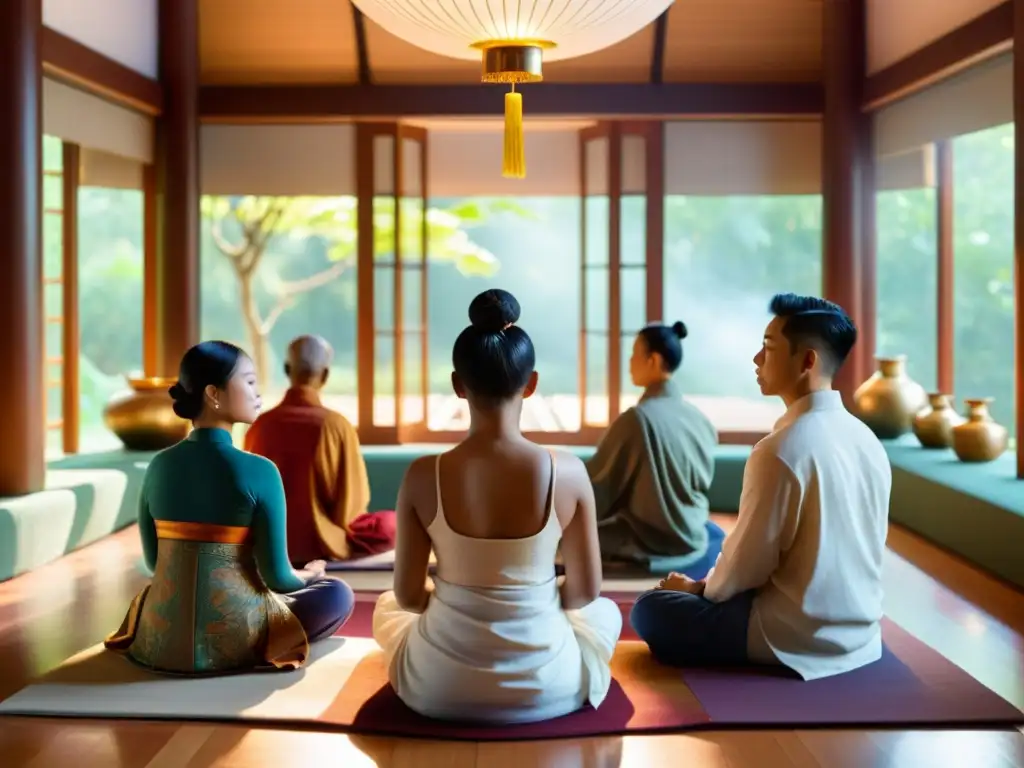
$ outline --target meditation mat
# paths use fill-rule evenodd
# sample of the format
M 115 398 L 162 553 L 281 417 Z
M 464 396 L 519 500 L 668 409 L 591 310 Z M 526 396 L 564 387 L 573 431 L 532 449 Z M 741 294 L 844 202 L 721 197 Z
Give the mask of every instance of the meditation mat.
M 327 572 L 385 572 L 394 570 L 395 551 L 391 550 L 380 554 L 343 561 L 328 561 L 325 566 Z M 629 563 L 616 562 L 602 565 L 604 574 L 607 578 L 652 578 L 652 586 L 663 574 L 654 573 L 642 566 Z M 698 580 L 705 578 L 710 568 L 709 564 L 700 563 L 694 567 L 682 570 L 688 577 Z M 429 563 L 429 571 L 432 575 L 436 570 L 436 557 L 431 553 Z M 555 567 L 556 575 L 564 575 L 564 567 L 560 562 L 556 562 Z M 295 567 L 302 567 L 298 563 Z
M 639 642 L 621 644 L 613 663 L 614 683 L 600 709 L 588 708 L 558 719 L 511 727 L 436 722 L 417 715 L 404 706 L 389 686 L 382 653 L 370 638 L 332 637 L 315 645 L 309 664 L 295 673 L 266 672 L 192 679 L 161 677 L 150 673 L 97 645 L 75 656 L 37 682 L 0 703 L 0 716 L 28 716 L 229 722 L 345 731 L 355 733 L 474 740 L 511 740 L 575 737 L 682 728 L 708 723 L 708 718 L 677 673 L 666 675 Z
M 395 550 L 394 549 L 374 555 L 341 561 L 328 561 L 325 567 L 328 572 L 347 571 L 394 571 Z M 431 553 L 431 565 L 435 562 Z
M 416 714 L 403 705 L 389 686 L 382 653 L 369 637 L 375 595 L 359 595 L 353 616 L 339 635 L 316 644 L 307 667 L 292 673 L 263 672 L 194 679 L 162 677 L 150 673 L 97 645 L 75 656 L 33 684 L 0 703 L 0 715 L 233 722 L 342 731 L 365 734 L 471 740 L 524 740 L 702 729 L 769 727 L 1006 727 L 1024 724 L 1024 714 L 908 633 L 888 621 L 884 622 L 885 653 L 881 661 L 845 675 L 806 683 L 781 670 L 675 670 L 657 664 L 626 623 L 612 663 L 613 684 L 603 705 L 540 723 L 508 726 L 437 722 Z M 625 619 L 631 602 L 622 600 Z

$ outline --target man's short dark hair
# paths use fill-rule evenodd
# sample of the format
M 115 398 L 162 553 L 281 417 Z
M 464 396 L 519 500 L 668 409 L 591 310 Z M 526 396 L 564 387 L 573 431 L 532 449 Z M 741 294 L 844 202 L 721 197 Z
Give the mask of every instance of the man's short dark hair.
M 782 331 L 794 352 L 800 346 L 811 347 L 824 356 L 825 366 L 830 375 L 834 375 L 843 364 L 857 340 L 857 328 L 847 313 L 835 303 L 815 297 L 786 293 L 774 295 L 770 304 L 770 311 L 777 317 L 786 319 Z

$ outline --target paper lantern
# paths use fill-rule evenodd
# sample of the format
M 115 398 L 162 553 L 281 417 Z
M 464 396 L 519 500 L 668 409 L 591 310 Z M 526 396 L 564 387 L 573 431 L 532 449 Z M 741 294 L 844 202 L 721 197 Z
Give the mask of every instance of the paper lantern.
M 482 82 L 511 84 L 511 92 L 505 96 L 505 143 L 503 175 L 512 178 L 525 178 L 521 95 L 515 91 L 516 84 L 538 82 L 543 79 L 542 62 L 572 58 L 602 50 L 631 36 L 650 24 L 669 8 L 675 0 L 351 0 L 363 14 L 394 35 L 416 46 L 434 53 L 458 59 L 482 59 Z

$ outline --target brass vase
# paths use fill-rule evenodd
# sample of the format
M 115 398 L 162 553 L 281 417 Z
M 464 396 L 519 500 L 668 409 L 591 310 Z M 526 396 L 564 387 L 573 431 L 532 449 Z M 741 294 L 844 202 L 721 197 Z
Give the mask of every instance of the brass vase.
M 905 355 L 889 358 L 877 358 L 878 370 L 855 391 L 853 412 L 881 439 L 894 439 L 910 431 L 915 417 L 927 404 L 927 397 L 923 388 L 907 376 L 905 369 Z
M 187 436 L 191 429 L 191 423 L 179 417 L 173 412 L 173 401 L 167 391 L 175 380 L 161 377 L 128 378 L 130 389 L 115 394 L 104 409 L 104 423 L 122 442 L 128 450 L 141 451 L 161 450 L 175 444 Z
M 953 446 L 953 428 L 965 422 L 964 418 L 959 415 L 951 405 L 949 395 L 942 393 L 928 393 L 930 407 L 918 413 L 913 422 L 913 431 L 924 448 L 948 448 Z
M 953 428 L 953 448 L 959 459 L 965 462 L 987 462 L 996 459 L 1007 450 L 1009 437 L 1007 429 L 993 420 L 988 409 L 993 398 L 965 399 L 967 410 L 967 418 L 965 422 Z

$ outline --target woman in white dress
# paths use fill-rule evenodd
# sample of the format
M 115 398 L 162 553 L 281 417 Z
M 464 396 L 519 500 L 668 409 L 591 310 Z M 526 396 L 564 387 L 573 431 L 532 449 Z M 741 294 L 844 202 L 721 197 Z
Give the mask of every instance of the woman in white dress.
M 452 384 L 457 395 L 468 402 L 472 423 L 467 437 L 449 453 L 419 458 L 410 466 L 398 495 L 394 591 L 382 594 L 375 607 L 372 633 L 386 655 L 391 685 L 408 707 L 431 718 L 508 723 L 535 722 L 571 713 L 586 704 L 599 707 L 610 687 L 610 660 L 621 631 L 621 612 L 613 602 L 599 596 L 602 578 L 592 486 L 583 463 L 573 455 L 551 452 L 524 439 L 519 428 L 522 401 L 536 390 L 535 354 L 529 335 L 515 324 L 520 312 L 517 300 L 504 290 L 486 290 L 469 307 L 471 325 L 460 334 L 454 346 Z M 426 575 L 432 548 L 438 564 L 432 584 Z M 560 543 L 565 578 L 556 578 L 555 562 Z

